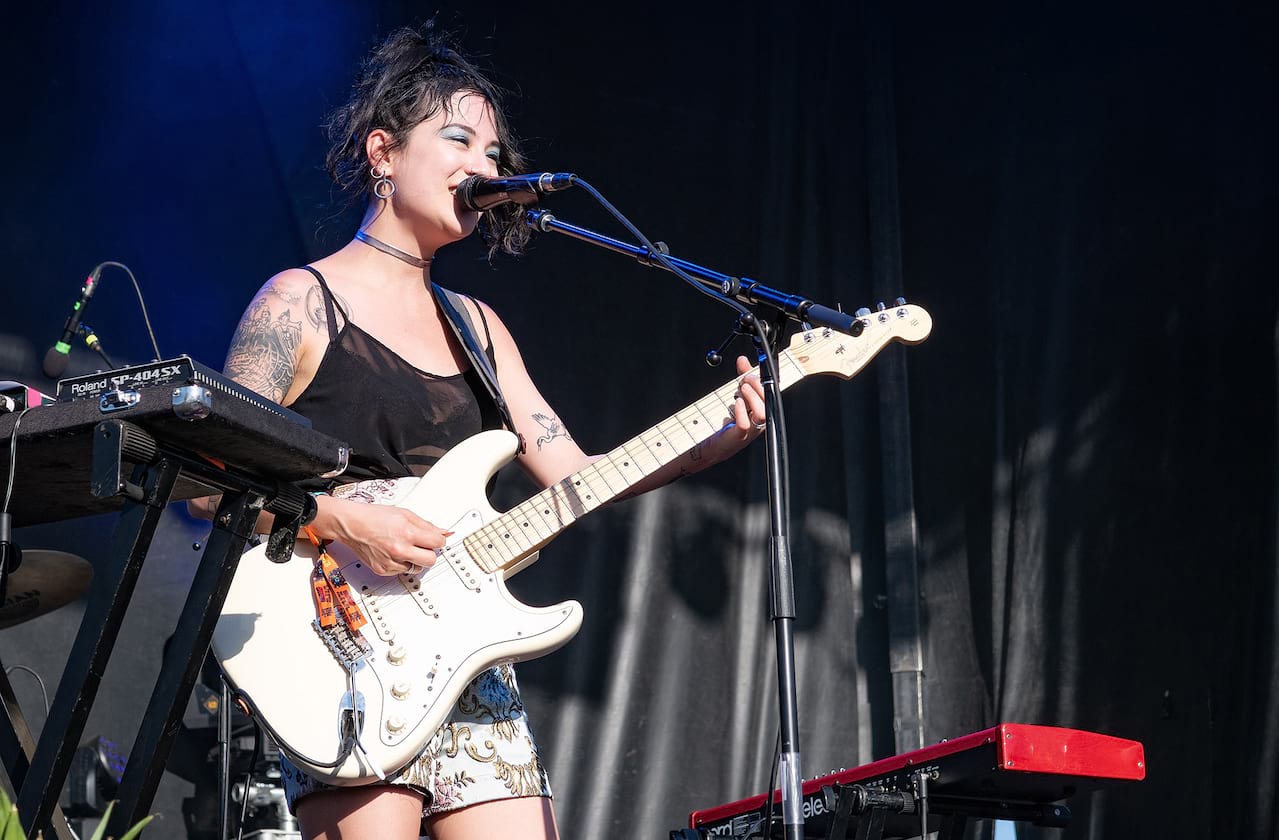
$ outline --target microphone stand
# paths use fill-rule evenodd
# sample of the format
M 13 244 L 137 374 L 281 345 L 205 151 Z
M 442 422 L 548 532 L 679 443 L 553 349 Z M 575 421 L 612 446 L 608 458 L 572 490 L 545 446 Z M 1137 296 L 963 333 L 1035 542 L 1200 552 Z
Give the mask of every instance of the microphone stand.
M 828 327 L 853 336 L 859 336 L 865 327 L 856 317 L 806 299 L 770 288 L 754 280 L 727 275 L 669 255 L 664 243 L 658 242 L 656 246 L 667 260 L 699 283 L 747 305 L 764 304 L 795 320 L 815 326 Z M 526 224 L 537 231 L 560 233 L 634 258 L 642 264 L 651 267 L 666 268 L 650 250 L 619 241 L 593 231 L 561 221 L 549 212 L 537 208 L 526 212 Z
M 783 822 L 786 840 L 801 840 L 804 833 L 793 627 L 796 616 L 793 567 L 789 538 L 788 468 L 782 427 L 774 420 L 782 416 L 780 409 L 781 392 L 772 364 L 760 363 L 759 370 L 768 419 L 765 429 L 767 482 L 770 516 L 770 609 L 775 631 L 779 699 L 780 771 Z M 799 296 L 773 290 L 753 280 L 726 275 L 671 256 L 663 242 L 654 243 L 660 257 L 648 249 L 637 247 L 562 221 L 546 211 L 534 209 L 526 213 L 526 223 L 536 231 L 560 233 L 634 258 L 644 265 L 671 270 L 662 258 L 701 284 L 745 304 L 761 304 L 775 309 L 781 323 L 788 317 L 801 322 L 828 327 L 856 337 L 865 329 L 859 319 Z M 770 342 L 775 351 L 782 329 L 772 329 Z M 765 837 L 771 836 L 771 826 L 765 826 Z

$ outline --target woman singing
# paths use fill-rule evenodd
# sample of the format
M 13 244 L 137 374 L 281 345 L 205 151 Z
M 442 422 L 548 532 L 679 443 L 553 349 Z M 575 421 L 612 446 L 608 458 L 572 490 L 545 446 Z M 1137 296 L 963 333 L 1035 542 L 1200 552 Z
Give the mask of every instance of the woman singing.
M 448 449 L 482 430 L 502 427 L 502 416 L 441 311 L 430 284 L 449 282 L 431 272 L 435 252 L 482 227 L 492 250 L 518 254 L 528 235 L 517 208 L 508 205 L 480 214 L 463 208 L 454 193 L 467 177 L 507 175 L 523 172 L 525 164 L 503 113 L 500 91 L 429 25 L 395 33 L 369 56 L 351 97 L 331 118 L 328 171 L 338 185 L 367 201 L 367 209 L 353 241 L 321 260 L 274 275 L 257 293 L 238 324 L 225 367 L 230 377 L 310 418 L 315 428 L 351 445 L 351 466 L 343 479 L 355 482 L 320 497 L 312 531 L 320 538 L 345 543 L 372 571 L 389 576 L 420 572 L 431 565 L 447 537 L 440 526 L 397 506 L 366 503 L 393 479 L 423 476 Z M 427 833 L 435 840 L 558 838 L 549 787 L 510 666 L 485 671 L 468 686 L 449 718 L 419 755 L 386 782 L 357 787 L 330 787 L 284 762 L 287 797 L 307 838 L 405 840 Z M 527 374 L 517 343 L 497 314 L 485 304 L 468 298 L 464 303 L 492 366 L 516 432 L 527 443 L 517 462 L 543 488 L 591 462 Z M 745 375 L 725 427 L 698 450 L 662 468 L 637 489 L 647 490 L 726 458 L 759 434 L 765 410 L 758 379 Z M 750 370 L 747 360 L 738 358 L 739 375 Z

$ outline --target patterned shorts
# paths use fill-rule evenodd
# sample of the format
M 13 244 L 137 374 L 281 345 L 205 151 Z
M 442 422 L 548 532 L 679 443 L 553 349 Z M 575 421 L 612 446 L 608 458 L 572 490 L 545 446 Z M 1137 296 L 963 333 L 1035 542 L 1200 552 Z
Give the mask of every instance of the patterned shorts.
M 387 784 L 408 786 L 425 795 L 423 818 L 488 801 L 529 796 L 551 797 L 548 778 L 538 753 L 520 696 L 513 668 L 507 664 L 483 672 L 465 688 L 447 719 L 416 759 L 389 779 Z M 398 479 L 394 482 L 375 480 L 346 485 L 333 490 L 334 496 L 367 503 L 394 504 L 416 483 L 414 479 Z M 334 788 L 300 771 L 281 754 L 281 769 L 289 811 L 296 812 L 296 803 L 301 797 Z
M 548 778 L 539 756 L 520 698 L 512 666 L 504 665 L 485 671 L 466 687 L 449 717 L 418 757 L 386 783 L 408 786 L 424 794 L 423 818 L 476 804 L 500 799 L 533 796 L 551 797 Z M 281 755 L 281 769 L 289 810 L 296 813 L 296 803 L 301 797 L 334 788 L 302 772 Z

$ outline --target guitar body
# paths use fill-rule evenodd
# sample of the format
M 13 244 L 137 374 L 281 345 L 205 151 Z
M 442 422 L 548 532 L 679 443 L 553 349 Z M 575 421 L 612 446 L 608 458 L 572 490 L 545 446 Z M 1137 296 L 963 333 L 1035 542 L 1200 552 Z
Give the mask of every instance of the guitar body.
M 334 785 L 363 785 L 412 762 L 445 720 L 467 683 L 493 665 L 539 657 L 565 644 L 578 632 L 582 619 L 581 605 L 572 601 L 544 608 L 530 607 L 513 598 L 503 579 L 537 557 L 535 552 L 499 573 L 483 572 L 467 553 L 462 539 L 501 515 L 488 504 L 484 489 L 490 477 L 516 454 L 517 438 L 507 431 L 485 431 L 449 451 L 398 503 L 443 529 L 455 532 L 434 566 L 419 575 L 379 576 L 363 565 L 347 547 L 334 543 L 329 548 L 369 623 L 358 631 L 365 645 L 350 673 L 316 627 L 310 580 L 317 552 L 309 542 L 299 541 L 289 563 L 269 562 L 262 544 L 243 555 L 213 637 L 212 648 L 230 683 L 268 726 L 291 761 L 315 777 Z M 343 747 L 343 727 L 358 729 L 360 747 L 335 770 L 318 765 L 336 761 Z

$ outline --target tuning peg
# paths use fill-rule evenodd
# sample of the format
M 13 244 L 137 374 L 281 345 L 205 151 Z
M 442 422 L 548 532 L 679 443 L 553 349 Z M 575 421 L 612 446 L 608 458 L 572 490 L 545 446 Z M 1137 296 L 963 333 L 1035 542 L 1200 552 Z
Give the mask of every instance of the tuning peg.
M 885 302 L 879 301 L 876 307 L 877 311 L 882 312 L 887 309 Z
M 854 316 L 858 318 L 864 318 L 869 316 L 872 312 L 866 307 L 861 307 L 855 311 Z
M 900 296 L 895 299 L 895 306 L 904 306 L 907 302 L 906 298 Z

